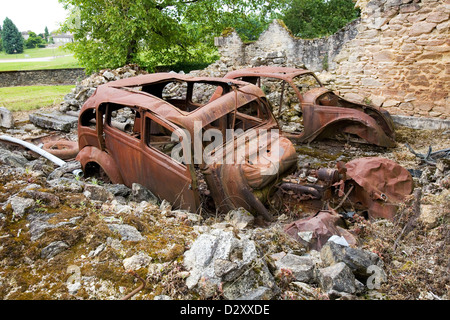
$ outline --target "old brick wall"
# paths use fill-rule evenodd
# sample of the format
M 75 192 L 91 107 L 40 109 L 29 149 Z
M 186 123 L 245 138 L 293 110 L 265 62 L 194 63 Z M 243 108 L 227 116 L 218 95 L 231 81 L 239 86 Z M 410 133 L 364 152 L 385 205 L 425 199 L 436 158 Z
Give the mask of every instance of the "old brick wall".
M 86 77 L 84 69 L 78 68 L 72 69 L 59 69 L 37 70 L 15 71 L 6 71 L 0 72 L 0 87 L 22 86 L 39 85 L 52 85 L 75 84 L 79 80 L 81 80 Z
M 356 4 L 361 10 L 361 17 L 330 37 L 308 40 L 293 37 L 281 21 L 274 21 L 256 42 L 244 43 L 236 32 L 231 32 L 225 36 L 215 39 L 221 57 L 222 70 L 233 69 L 245 66 L 272 65 L 295 66 L 303 65 L 316 72 L 327 85 L 351 100 L 370 102 L 375 105 L 381 105 L 393 114 L 450 119 L 449 93 L 450 83 L 450 45 L 449 28 L 450 0 L 357 0 Z M 323 71 L 326 66 L 328 71 Z

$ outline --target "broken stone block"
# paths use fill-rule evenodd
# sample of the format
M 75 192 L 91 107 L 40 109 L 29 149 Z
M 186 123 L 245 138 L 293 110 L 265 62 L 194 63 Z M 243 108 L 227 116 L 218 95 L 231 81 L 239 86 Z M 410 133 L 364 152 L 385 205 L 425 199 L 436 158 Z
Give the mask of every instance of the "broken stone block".
M 23 155 L 7 150 L 0 147 L 0 163 L 1 163 L 18 168 L 21 167 L 23 168 L 27 165 L 28 161 Z
M 109 224 L 108 227 L 111 231 L 116 232 L 120 234 L 122 240 L 129 241 L 139 241 L 144 240 L 144 238 L 138 230 L 134 227 L 130 225 L 124 224 Z
M 90 184 L 86 184 L 84 189 L 84 193 L 83 194 L 88 198 L 93 200 L 105 202 L 109 198 L 113 196 L 103 187 L 98 185 Z
M 28 209 L 29 209 L 34 205 L 35 201 L 33 199 L 18 197 L 20 196 L 14 196 L 8 200 L 9 205 L 10 204 L 14 214 L 20 218 L 26 213 Z
M 58 112 L 36 112 L 29 115 L 29 120 L 35 125 L 42 128 L 68 132 L 77 125 L 78 121 L 78 117 L 68 115 L 57 111 Z
M 263 296 L 268 296 L 273 295 L 277 288 L 275 282 L 264 261 L 259 258 L 254 241 L 244 237 L 236 238 L 232 232 L 224 231 L 220 229 L 214 229 L 211 231 L 200 235 L 193 244 L 190 249 L 184 253 L 184 264 L 190 274 L 186 281 L 186 285 L 191 289 L 195 287 L 207 297 L 212 296 L 216 291 L 220 285 L 223 285 L 223 294 L 226 299 L 236 299 L 246 295 L 253 296 L 258 295 L 261 282 L 266 287 L 271 288 L 270 293 L 265 291 Z
M 269 300 L 272 296 L 272 290 L 269 288 L 262 286 L 251 291 L 236 299 L 237 300 Z
M 12 112 L 4 107 L 0 107 L 0 127 L 9 128 L 13 128 L 14 126 L 14 121 L 13 117 Z
M 239 229 L 243 229 L 250 225 L 252 225 L 254 221 L 254 216 L 249 212 L 243 208 L 239 208 L 239 209 L 228 212 L 226 219 L 227 219 L 229 223 Z
M 305 282 L 313 282 L 315 275 L 315 271 L 314 264 L 311 257 L 305 256 L 300 256 L 289 253 L 277 261 L 276 260 L 275 264 L 278 269 L 277 274 L 283 269 L 287 269 L 291 271 L 293 276 L 296 281 Z
M 103 73 L 103 77 L 107 80 L 110 81 L 114 80 L 115 76 L 112 72 L 108 71 L 106 71 Z
M 342 262 L 346 264 L 357 277 L 365 279 L 372 274 L 367 270 L 371 265 L 380 266 L 382 263 L 378 255 L 369 251 L 345 246 L 329 241 L 322 248 L 320 252 L 321 260 L 325 266 L 330 266 Z
M 144 252 L 139 252 L 141 253 L 136 254 L 129 258 L 124 259 L 123 261 L 123 265 L 125 269 L 126 270 L 138 270 L 143 267 L 147 267 L 151 261 L 152 259 L 149 255 Z
M 158 203 L 158 198 L 150 191 L 143 186 L 137 183 L 133 183 L 132 185 L 131 192 L 131 200 L 138 202 L 146 201 L 149 202 L 156 204 Z
M 338 263 L 333 265 L 325 268 L 319 269 L 318 279 L 320 287 L 326 292 L 329 293 L 336 291 L 337 292 L 344 292 L 352 294 L 356 292 L 355 282 L 355 278 L 350 268 L 343 262 Z
M 56 241 L 51 243 L 43 249 L 42 248 L 41 254 L 41 258 L 45 259 L 49 259 L 55 256 L 70 247 L 69 246 L 69 245 L 62 241 Z

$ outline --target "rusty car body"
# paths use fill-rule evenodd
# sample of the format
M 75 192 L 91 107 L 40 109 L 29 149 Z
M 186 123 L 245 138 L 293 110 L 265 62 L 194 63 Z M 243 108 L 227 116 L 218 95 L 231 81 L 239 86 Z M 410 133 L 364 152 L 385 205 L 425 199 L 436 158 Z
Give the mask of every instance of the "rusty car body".
M 79 114 L 78 131 L 79 152 L 77 157 L 86 175 L 97 172 L 103 173 L 114 183 L 120 183 L 131 187 L 134 182 L 144 186 L 161 199 L 165 199 L 176 207 L 196 212 L 207 197 L 214 202 L 216 210 L 224 211 L 240 207 L 269 220 L 270 215 L 264 204 L 267 198 L 267 190 L 296 167 L 297 156 L 291 141 L 271 129 L 278 129 L 278 124 L 272 113 L 262 90 L 256 86 L 242 81 L 217 78 L 203 78 L 171 73 L 157 73 L 115 81 L 99 86 L 96 91 L 84 104 Z M 193 161 L 194 136 L 211 128 L 223 133 L 223 140 L 211 152 L 211 161 Z M 260 148 L 256 140 L 262 135 L 266 136 L 267 155 L 280 150 L 279 163 L 272 174 L 261 174 L 268 162 L 253 162 L 249 160 Z M 222 163 L 218 154 L 227 155 L 239 147 L 239 137 L 246 134 L 252 128 L 257 135 L 244 140 L 245 151 L 241 162 Z M 195 100 L 196 92 L 202 86 L 212 86 L 215 92 L 220 87 L 221 93 L 205 103 Z M 178 159 L 172 156 L 175 144 L 181 145 Z M 228 137 L 225 130 L 242 130 L 236 136 Z M 208 147 L 210 141 L 203 141 L 202 152 Z M 197 129 L 195 123 L 201 123 Z M 266 157 L 258 153 L 257 157 Z
M 340 134 L 345 134 L 349 137 L 354 137 L 361 142 L 366 142 L 384 147 L 395 147 L 395 134 L 393 122 L 388 112 L 382 108 L 348 101 L 324 87 L 315 74 L 309 70 L 296 68 L 261 66 L 236 70 L 228 73 L 224 78 L 231 79 L 238 79 L 263 87 L 262 79 L 280 79 L 281 93 L 277 109 L 274 105 L 274 113 L 278 112 L 279 119 L 283 108 L 283 100 L 288 90 L 292 90 L 296 96 L 301 109 L 303 128 L 302 132 L 286 132 L 286 136 L 300 143 L 307 143 L 316 139 L 328 137 L 333 138 Z

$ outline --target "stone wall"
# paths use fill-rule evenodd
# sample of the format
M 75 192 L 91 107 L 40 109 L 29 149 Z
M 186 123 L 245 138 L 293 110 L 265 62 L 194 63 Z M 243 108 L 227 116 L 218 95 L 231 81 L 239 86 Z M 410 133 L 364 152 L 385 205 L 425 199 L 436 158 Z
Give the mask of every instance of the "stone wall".
M 305 66 L 309 69 L 316 71 L 322 70 L 327 63 L 329 68 L 335 67 L 334 59 L 346 42 L 352 39 L 357 35 L 357 31 L 356 27 L 359 23 L 359 18 L 331 36 L 327 37 L 309 40 L 294 37 L 286 27 L 283 22 L 279 20 L 275 20 L 269 26 L 267 30 L 262 33 L 257 41 L 244 43 L 237 33 L 233 30 L 226 35 L 215 39 L 215 44 L 218 48 L 222 61 L 229 65 L 280 65 L 284 64 L 291 65 Z
M 356 3 L 361 9 L 361 22 L 358 26 L 358 35 L 347 43 L 335 59 L 337 66 L 335 70 L 336 88 L 349 97 L 358 100 L 366 99 L 376 105 L 381 105 L 391 113 L 400 115 L 434 117 L 445 119 L 450 117 L 449 95 L 450 81 L 450 51 L 449 22 L 450 0 L 361 0 Z
M 37 70 L 15 71 L 6 71 L 0 72 L 0 87 L 22 86 L 41 85 L 61 85 L 68 84 L 66 85 L 74 84 L 78 81 L 86 77 L 84 69 L 78 68 L 74 68 L 72 69 L 59 69 Z
M 384 107 L 392 114 L 450 119 L 449 97 L 450 79 L 450 47 L 449 26 L 450 0 L 357 0 L 356 4 L 361 10 L 361 17 L 330 37 L 310 40 L 300 39 L 293 36 L 281 21 L 274 21 L 256 42 L 244 43 L 235 31 L 216 39 L 215 43 L 221 56 L 220 62 L 223 70 L 235 69 L 246 66 L 270 65 L 291 66 L 303 66 L 316 72 L 327 87 L 337 91 L 350 100 L 361 101 Z

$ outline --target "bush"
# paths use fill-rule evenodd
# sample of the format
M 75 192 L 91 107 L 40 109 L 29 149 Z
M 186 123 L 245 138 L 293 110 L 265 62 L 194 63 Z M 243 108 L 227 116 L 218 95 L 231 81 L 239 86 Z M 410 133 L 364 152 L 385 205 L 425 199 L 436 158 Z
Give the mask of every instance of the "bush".
M 353 0 L 292 0 L 291 6 L 281 17 L 284 22 L 294 35 L 303 38 L 315 38 L 328 36 L 336 32 L 347 24 L 360 16 L 360 11 L 356 9 Z

